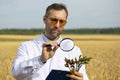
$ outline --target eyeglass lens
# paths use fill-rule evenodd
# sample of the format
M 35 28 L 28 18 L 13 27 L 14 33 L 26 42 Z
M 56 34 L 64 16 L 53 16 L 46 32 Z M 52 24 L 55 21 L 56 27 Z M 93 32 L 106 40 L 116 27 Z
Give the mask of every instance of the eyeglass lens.
M 53 18 L 49 18 L 52 25 L 53 24 L 54 25 L 59 21 L 60 25 L 60 27 L 62 27 L 66 24 L 66 20 L 58 20 L 59 19 Z

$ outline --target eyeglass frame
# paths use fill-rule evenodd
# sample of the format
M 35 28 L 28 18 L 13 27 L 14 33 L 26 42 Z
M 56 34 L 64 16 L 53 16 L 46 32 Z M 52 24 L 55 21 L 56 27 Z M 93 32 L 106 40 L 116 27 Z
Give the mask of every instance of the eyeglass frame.
M 49 18 L 48 16 L 44 16 L 48 19 L 49 19 L 51 24 L 53 25 L 57 24 L 58 20 L 60 24 L 60 27 L 64 27 L 66 25 L 67 21 L 66 20 L 62 20 L 55 18 Z M 55 23 L 52 23 L 53 22 Z

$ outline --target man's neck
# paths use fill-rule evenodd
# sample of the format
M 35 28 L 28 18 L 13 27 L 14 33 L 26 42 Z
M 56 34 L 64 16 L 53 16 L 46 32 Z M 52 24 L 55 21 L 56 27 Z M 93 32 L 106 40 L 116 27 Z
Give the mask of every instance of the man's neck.
M 56 37 L 57 38 L 52 38 L 48 36 L 44 33 L 43 33 L 45 37 L 51 41 L 55 41 L 55 40 L 59 39 L 60 36 Z

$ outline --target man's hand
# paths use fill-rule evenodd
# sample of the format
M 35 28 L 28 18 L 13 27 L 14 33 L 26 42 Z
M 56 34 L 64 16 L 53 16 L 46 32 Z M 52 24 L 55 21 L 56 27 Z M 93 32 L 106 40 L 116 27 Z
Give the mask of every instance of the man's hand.
M 42 53 L 41 58 L 42 62 L 45 62 L 55 54 L 55 52 L 58 48 L 59 47 L 57 42 L 55 41 L 51 41 L 49 42 L 43 43 L 42 48 Z
M 70 80 L 83 80 L 83 75 L 80 73 L 74 70 L 74 72 L 72 71 L 71 73 L 73 74 L 67 74 L 66 76 L 70 78 L 72 79 Z

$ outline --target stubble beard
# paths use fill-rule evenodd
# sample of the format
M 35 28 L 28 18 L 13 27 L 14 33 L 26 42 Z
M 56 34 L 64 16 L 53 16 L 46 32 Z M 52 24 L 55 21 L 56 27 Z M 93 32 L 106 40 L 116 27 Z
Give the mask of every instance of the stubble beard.
M 51 40 L 55 40 L 58 39 L 61 33 L 60 31 L 57 33 L 55 33 L 51 31 L 49 34 L 50 34 L 51 38 Z
M 53 28 L 52 30 L 48 30 L 50 31 L 48 32 L 49 31 L 45 32 L 46 37 L 51 40 L 55 40 L 58 39 L 61 33 L 61 31 L 59 31 L 56 33 L 53 32 Z

